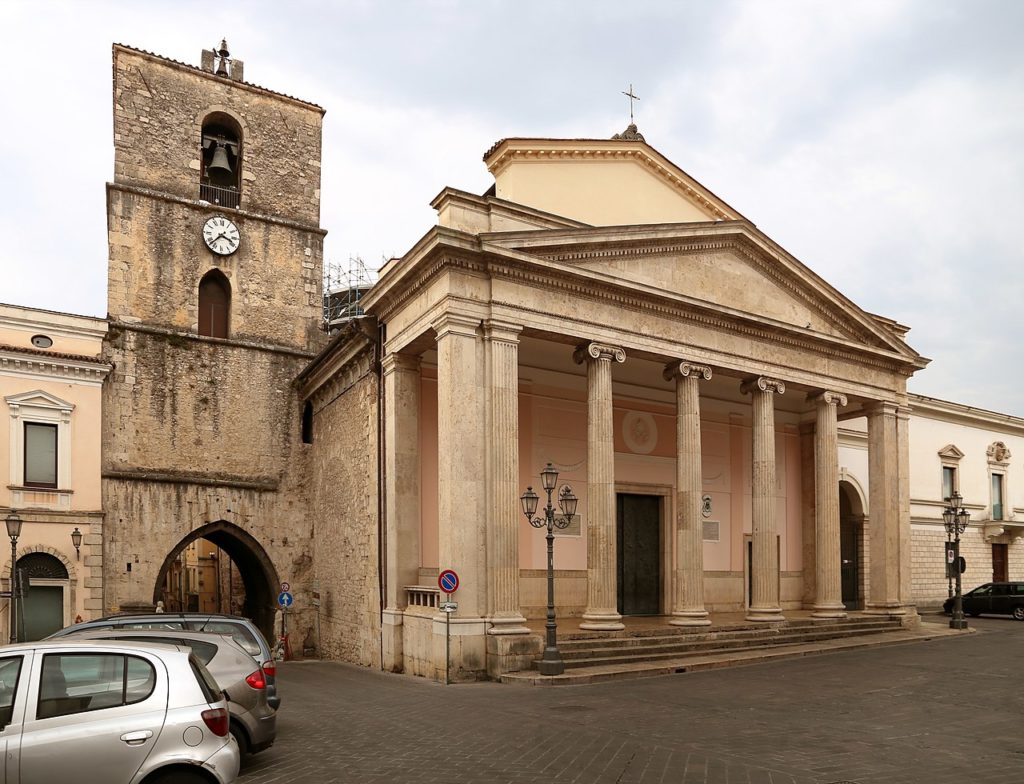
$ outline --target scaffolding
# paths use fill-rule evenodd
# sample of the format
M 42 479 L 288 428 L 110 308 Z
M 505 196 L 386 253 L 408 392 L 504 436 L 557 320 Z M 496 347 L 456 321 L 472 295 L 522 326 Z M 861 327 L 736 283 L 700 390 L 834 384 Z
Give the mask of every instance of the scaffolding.
M 323 300 L 323 327 L 328 334 L 333 334 L 344 324 L 363 314 L 361 300 L 376 281 L 377 272 L 369 269 L 359 257 L 350 257 L 347 262 L 328 262 L 324 263 Z

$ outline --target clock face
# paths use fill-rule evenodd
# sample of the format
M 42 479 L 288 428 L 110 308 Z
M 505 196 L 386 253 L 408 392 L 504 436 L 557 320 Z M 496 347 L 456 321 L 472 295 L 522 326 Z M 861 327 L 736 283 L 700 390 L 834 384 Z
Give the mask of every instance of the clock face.
M 233 222 L 224 216 L 215 216 L 208 219 L 203 226 L 203 239 L 210 250 L 219 255 L 230 255 L 238 249 L 240 240 L 239 230 Z

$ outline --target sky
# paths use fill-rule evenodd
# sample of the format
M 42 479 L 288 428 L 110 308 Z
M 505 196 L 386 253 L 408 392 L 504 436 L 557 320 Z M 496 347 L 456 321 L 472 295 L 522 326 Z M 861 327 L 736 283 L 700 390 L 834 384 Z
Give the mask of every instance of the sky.
M 110 47 L 116 41 L 198 66 L 201 52 L 226 37 L 233 56 L 245 61 L 245 80 L 325 106 L 321 221 L 329 263 L 360 257 L 371 269 L 404 252 L 437 221 L 428 203 L 445 185 L 481 193 L 493 183 L 480 158 L 494 141 L 509 136 L 609 138 L 629 123 L 628 86 L 637 94 L 636 121 L 648 143 L 709 188 L 860 307 L 911 326 L 908 342 L 933 363 L 909 381 L 912 392 L 1024 417 L 1024 45 L 1024 3 L 1017 0 L 681 0 L 658 2 L 607 0 L 375 0 L 327 2 L 64 2 L 0 0 L 0 68 L 6 120 L 0 128 L 0 302 L 99 316 L 106 315 L 105 184 L 113 175 Z

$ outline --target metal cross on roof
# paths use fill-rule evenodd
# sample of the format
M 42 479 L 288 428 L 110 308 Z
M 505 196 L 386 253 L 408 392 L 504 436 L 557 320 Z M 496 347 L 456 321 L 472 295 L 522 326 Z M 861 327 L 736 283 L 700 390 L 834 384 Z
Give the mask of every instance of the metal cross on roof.
M 638 101 L 640 98 L 633 93 L 633 88 L 632 84 L 630 84 L 628 92 L 623 90 L 622 94 L 627 96 L 630 100 L 630 121 L 631 125 L 634 121 L 634 117 L 633 108 L 634 101 Z

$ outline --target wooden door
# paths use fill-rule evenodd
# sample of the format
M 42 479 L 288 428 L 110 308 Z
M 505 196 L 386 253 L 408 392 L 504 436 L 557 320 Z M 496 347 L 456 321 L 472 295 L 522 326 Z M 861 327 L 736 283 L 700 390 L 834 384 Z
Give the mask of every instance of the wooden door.
M 624 615 L 658 615 L 661 610 L 661 541 L 660 496 L 617 494 L 618 611 Z
M 993 582 L 1008 582 L 1008 544 L 993 543 L 992 548 Z

